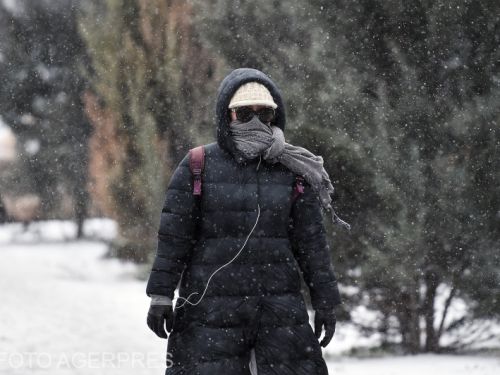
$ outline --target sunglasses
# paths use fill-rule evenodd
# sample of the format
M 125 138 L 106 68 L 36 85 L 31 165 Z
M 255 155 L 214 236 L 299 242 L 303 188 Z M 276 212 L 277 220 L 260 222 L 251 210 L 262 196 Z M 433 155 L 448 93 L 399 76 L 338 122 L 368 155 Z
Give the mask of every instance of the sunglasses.
M 275 119 L 275 110 L 270 107 L 265 107 L 255 111 L 249 106 L 240 106 L 242 107 L 237 107 L 230 110 L 236 113 L 236 117 L 239 121 L 246 122 L 252 119 L 254 115 L 257 115 L 261 122 L 267 123 Z

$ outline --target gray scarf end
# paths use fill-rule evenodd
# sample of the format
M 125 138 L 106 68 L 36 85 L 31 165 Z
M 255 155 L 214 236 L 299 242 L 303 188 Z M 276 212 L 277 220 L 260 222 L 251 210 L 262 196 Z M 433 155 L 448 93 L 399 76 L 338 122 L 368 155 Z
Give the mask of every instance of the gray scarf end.
M 334 223 L 336 223 L 344 227 L 348 230 L 350 231 L 351 229 L 351 225 L 345 221 L 340 218 L 335 212 L 333 208 L 333 207 L 330 206 L 329 208 L 331 215 L 333 224 Z

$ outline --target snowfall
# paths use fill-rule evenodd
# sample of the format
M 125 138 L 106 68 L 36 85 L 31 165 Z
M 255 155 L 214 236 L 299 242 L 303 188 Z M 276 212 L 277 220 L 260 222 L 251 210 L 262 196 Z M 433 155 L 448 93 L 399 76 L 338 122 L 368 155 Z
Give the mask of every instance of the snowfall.
M 74 240 L 76 228 L 72 222 L 56 220 L 32 223 L 27 229 L 16 223 L 0 225 L 0 374 L 49 374 L 53 375 L 97 373 L 109 375 L 118 374 L 163 374 L 166 366 L 166 341 L 155 336 L 146 326 L 146 315 L 150 300 L 145 294 L 145 281 L 138 278 L 138 265 L 104 257 L 108 242 L 116 233 L 116 223 L 107 219 L 88 219 L 84 225 L 85 240 Z M 415 374 L 500 375 L 500 350 L 485 350 L 473 355 L 439 355 L 429 354 L 415 355 L 347 356 L 349 349 L 377 347 L 380 339 L 377 335 L 363 336 L 354 324 L 339 321 L 332 342 L 322 350 L 331 374 L 411 375 Z M 376 319 L 375 315 L 360 307 L 352 312 L 353 321 L 363 319 Z M 498 333 L 497 338 L 486 343 L 486 348 L 500 348 L 500 325 L 492 325 L 488 332 Z M 463 308 L 458 301 L 454 307 L 454 313 L 458 315 Z

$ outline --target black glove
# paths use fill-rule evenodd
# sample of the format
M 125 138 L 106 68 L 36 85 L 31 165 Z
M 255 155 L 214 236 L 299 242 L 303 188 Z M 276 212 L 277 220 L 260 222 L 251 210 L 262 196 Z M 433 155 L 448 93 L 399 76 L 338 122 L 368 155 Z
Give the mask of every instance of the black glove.
M 173 317 L 174 315 L 172 305 L 151 305 L 148 312 L 147 321 L 148 326 L 158 337 L 163 338 L 168 338 L 166 331 L 165 333 L 164 323 L 166 323 L 166 328 L 169 333 L 171 332 L 173 324 Z
M 323 324 L 325 328 L 325 334 L 320 344 L 322 347 L 326 347 L 332 339 L 335 332 L 336 324 L 336 317 L 335 310 L 331 309 L 332 310 L 316 310 L 314 320 L 315 330 L 315 334 L 318 340 L 320 338 L 322 330 Z

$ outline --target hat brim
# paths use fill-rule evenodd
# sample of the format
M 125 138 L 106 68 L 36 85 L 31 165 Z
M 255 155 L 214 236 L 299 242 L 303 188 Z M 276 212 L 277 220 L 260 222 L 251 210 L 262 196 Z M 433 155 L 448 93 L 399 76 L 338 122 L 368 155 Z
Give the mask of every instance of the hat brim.
M 241 101 L 236 101 L 231 103 L 228 107 L 230 109 L 237 107 L 243 106 L 258 105 L 262 105 L 271 107 L 275 110 L 277 108 L 277 104 L 271 101 L 265 100 L 239 100 Z

